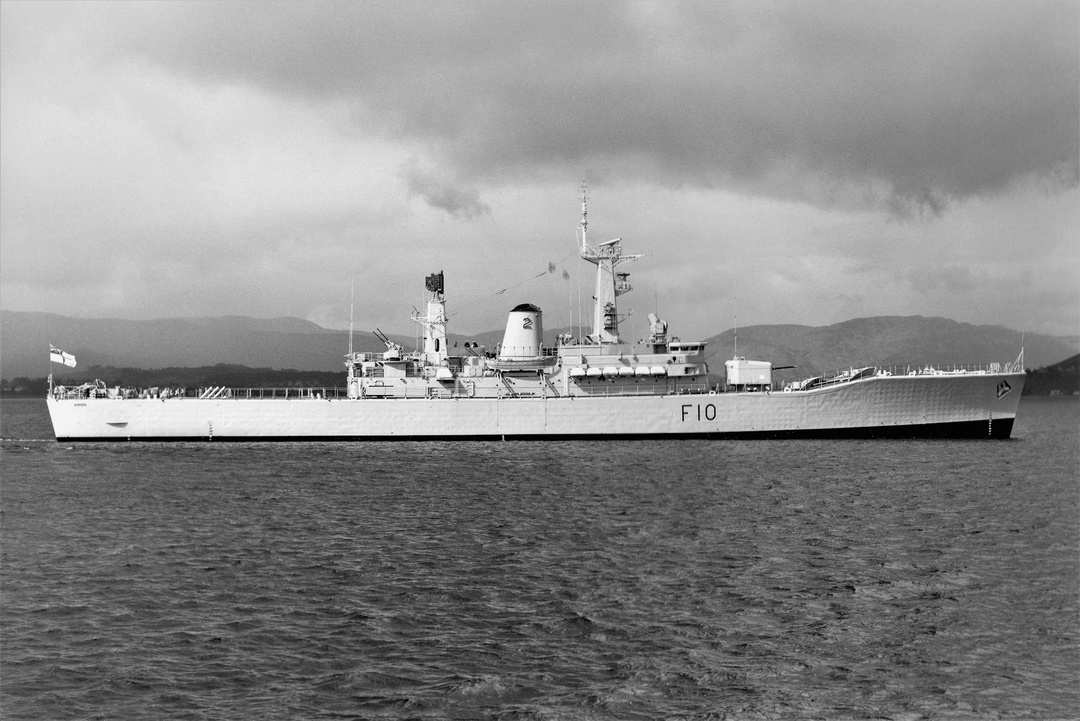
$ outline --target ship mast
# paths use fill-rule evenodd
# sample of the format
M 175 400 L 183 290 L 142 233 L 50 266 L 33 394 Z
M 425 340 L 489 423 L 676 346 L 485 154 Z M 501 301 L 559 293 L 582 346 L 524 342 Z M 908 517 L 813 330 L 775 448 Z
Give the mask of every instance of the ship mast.
M 587 207 L 588 187 L 583 180 L 580 190 L 582 199 L 582 218 L 581 222 L 582 230 L 582 246 L 581 251 L 582 257 L 585 257 L 588 250 L 587 237 L 587 228 L 588 224 L 587 217 Z
M 349 336 L 349 357 L 352 358 L 354 351 L 353 341 L 354 321 L 354 305 L 355 285 L 355 281 L 351 280 L 350 297 L 350 313 Z
M 620 246 L 621 238 L 605 241 L 594 247 L 587 245 L 587 207 L 588 189 L 583 181 L 581 188 L 582 206 L 582 236 L 581 257 L 597 266 L 594 299 L 593 328 L 589 338 L 595 344 L 616 344 L 620 342 L 618 328 L 619 320 L 616 297 L 633 289 L 627 280 L 629 274 L 616 272 L 615 268 L 622 263 L 638 259 L 642 255 L 623 255 Z

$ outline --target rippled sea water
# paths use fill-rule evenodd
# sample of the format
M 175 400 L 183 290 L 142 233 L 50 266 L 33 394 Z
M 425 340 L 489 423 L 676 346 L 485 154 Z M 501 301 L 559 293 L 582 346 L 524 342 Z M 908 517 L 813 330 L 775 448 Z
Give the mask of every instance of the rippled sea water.
M 0 711 L 4 719 L 300 719 L 519 718 L 529 719 L 786 718 L 918 719 L 1072 718 L 1080 714 L 1080 405 L 1076 399 L 1023 399 L 1012 441 L 851 441 L 258 444 L 57 444 L 42 401 L 5 401 L 0 405 L 2 494 Z

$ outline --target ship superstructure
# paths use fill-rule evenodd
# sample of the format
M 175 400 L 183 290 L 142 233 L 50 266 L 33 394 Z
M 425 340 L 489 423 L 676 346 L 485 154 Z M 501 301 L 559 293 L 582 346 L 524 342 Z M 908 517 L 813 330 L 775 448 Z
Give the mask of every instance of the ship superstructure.
M 382 335 L 388 349 L 382 353 L 354 353 L 346 357 L 349 398 L 552 398 L 590 396 L 665 395 L 708 392 L 704 341 L 684 342 L 668 336 L 666 322 L 649 313 L 650 335 L 638 343 L 624 343 L 619 334 L 618 297 L 632 289 L 626 273 L 616 270 L 620 265 L 642 256 L 623 254 L 619 237 L 591 247 L 587 239 L 587 198 L 583 191 L 580 256 L 595 266 L 595 299 L 591 333 L 576 342 L 569 334 L 561 335 L 555 347 L 544 347 L 542 309 L 530 303 L 518 305 L 510 311 L 502 343 L 491 353 L 467 346 L 452 355 L 446 343 L 446 304 L 443 272 L 428 275 L 425 285 L 429 295 L 425 314 L 412 316 L 423 328 L 422 349 L 403 355 L 401 348 Z

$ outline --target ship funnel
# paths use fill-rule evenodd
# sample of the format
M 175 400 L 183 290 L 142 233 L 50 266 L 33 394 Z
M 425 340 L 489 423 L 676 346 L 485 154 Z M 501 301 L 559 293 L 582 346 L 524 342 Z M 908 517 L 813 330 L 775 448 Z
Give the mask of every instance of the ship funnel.
M 499 360 L 516 360 L 535 359 L 541 357 L 543 333 L 542 324 L 542 313 L 541 309 L 531 304 L 521 304 L 512 309 L 509 314 L 506 330 L 499 354 Z

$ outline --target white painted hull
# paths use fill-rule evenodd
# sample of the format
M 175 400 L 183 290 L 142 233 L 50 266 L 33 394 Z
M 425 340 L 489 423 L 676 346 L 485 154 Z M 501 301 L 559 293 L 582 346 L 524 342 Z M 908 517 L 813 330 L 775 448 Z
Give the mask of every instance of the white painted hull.
M 235 441 L 290 440 L 501 439 L 700 437 L 1009 437 L 1024 383 L 1024 373 L 956 375 L 878 376 L 811 390 L 790 392 L 522 398 L 386 399 L 90 399 L 47 399 L 57 440 L 224 440 Z

